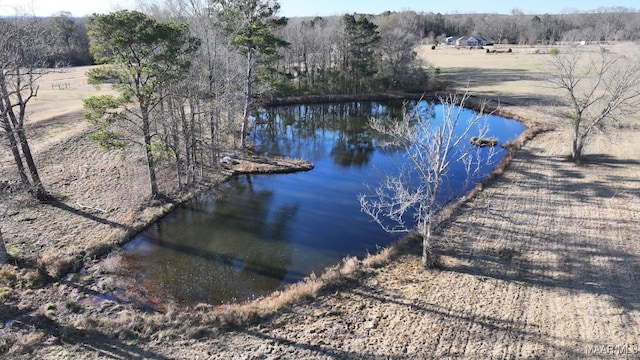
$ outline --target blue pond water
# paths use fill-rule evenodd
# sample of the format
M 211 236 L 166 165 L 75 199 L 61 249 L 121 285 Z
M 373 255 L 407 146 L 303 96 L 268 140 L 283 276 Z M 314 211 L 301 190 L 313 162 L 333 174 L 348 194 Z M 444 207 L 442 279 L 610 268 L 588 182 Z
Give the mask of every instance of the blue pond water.
M 128 276 L 151 288 L 159 297 L 182 304 L 205 302 L 215 304 L 241 301 L 270 293 L 338 262 L 346 256 L 363 256 L 389 244 L 400 236 L 386 233 L 360 210 L 357 194 L 370 192 L 366 186 L 375 187 L 385 175 L 397 171 L 406 161 L 402 154 L 380 148 L 376 136 L 368 127 L 367 120 L 372 116 L 393 118 L 401 115 L 401 104 L 363 102 L 357 103 L 279 107 L 266 110 L 257 117 L 252 139 L 258 151 L 306 159 L 316 164 L 313 171 L 282 175 L 241 176 L 220 187 L 198 197 L 161 220 L 126 246 L 122 267 Z M 516 138 L 525 128 L 519 122 L 495 116 L 488 116 L 489 136 L 496 137 L 502 142 Z M 441 105 L 422 102 L 417 105 L 424 116 L 440 116 Z M 463 180 L 455 170 L 449 178 L 450 188 L 461 195 L 469 189 L 462 187 Z M 494 162 L 504 155 L 504 150 L 497 148 L 498 154 Z M 464 110 L 463 116 L 473 116 L 471 110 Z M 481 175 L 489 173 L 493 167 L 487 166 Z

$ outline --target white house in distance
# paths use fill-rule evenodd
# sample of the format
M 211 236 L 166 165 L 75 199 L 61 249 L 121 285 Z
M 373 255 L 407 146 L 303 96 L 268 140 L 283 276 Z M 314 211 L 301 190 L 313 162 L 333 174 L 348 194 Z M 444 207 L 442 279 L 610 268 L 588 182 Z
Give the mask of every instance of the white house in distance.
M 486 46 L 490 46 L 494 45 L 494 41 L 490 37 L 472 36 L 464 36 L 457 38 L 450 36 L 445 39 L 444 43 L 447 45 L 454 45 L 460 47 L 465 47 Z
M 482 36 L 484 37 L 478 37 L 480 44 L 480 46 L 492 46 L 494 45 L 494 41 L 492 38 Z

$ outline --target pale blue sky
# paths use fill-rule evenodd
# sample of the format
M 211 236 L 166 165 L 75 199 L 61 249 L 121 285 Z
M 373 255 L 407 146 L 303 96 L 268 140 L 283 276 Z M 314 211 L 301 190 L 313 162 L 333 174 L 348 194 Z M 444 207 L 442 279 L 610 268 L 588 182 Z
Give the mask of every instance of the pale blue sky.
M 604 7 L 620 6 L 639 10 L 640 3 L 636 0 L 538 0 L 523 2 L 517 5 L 511 5 L 503 0 L 441 0 L 437 1 L 421 0 L 280 0 L 281 10 L 280 15 L 289 17 L 300 16 L 317 16 L 339 15 L 352 12 L 377 14 L 387 10 L 395 11 L 410 10 L 447 14 L 460 13 L 498 13 L 509 14 L 514 7 L 527 14 L 539 14 L 548 13 L 555 14 L 576 11 L 585 12 Z M 13 15 L 17 12 L 46 16 L 62 11 L 69 11 L 75 16 L 82 16 L 89 15 L 95 12 L 104 13 L 124 8 L 134 9 L 136 0 L 0 0 L 0 16 Z M 162 4 L 164 0 L 155 0 Z
M 378 14 L 387 10 L 397 11 L 412 10 L 419 12 L 430 12 L 446 14 L 461 13 L 497 13 L 510 14 L 513 8 L 517 8 L 527 14 L 542 14 L 546 13 L 557 14 L 575 10 L 582 12 L 593 10 L 603 7 L 621 6 L 638 10 L 640 4 L 639 0 L 538 0 L 522 2 L 509 2 L 502 0 L 441 0 L 437 1 L 421 0 L 280 0 L 281 10 L 281 15 L 289 17 L 298 16 L 323 16 L 357 12 L 358 13 L 367 13 Z

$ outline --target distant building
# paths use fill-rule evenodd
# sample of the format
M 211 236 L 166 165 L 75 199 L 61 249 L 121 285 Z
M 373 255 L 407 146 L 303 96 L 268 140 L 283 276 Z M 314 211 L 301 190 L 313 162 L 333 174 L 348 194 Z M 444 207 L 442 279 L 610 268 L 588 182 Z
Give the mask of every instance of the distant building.
M 456 40 L 456 46 L 463 47 L 470 47 L 479 46 L 479 40 L 476 38 L 472 36 L 462 36 Z
M 444 44 L 447 45 L 454 45 L 456 40 L 456 38 L 452 36 L 448 36 L 444 41 Z
M 494 45 L 494 41 L 490 37 L 470 36 L 463 36 L 453 40 L 452 38 L 451 43 L 455 43 L 456 46 L 463 47 L 488 46 Z M 449 42 L 450 37 L 446 39 L 447 44 L 451 44 Z
M 492 46 L 494 45 L 494 41 L 492 38 L 488 37 L 478 37 L 479 43 L 480 41 L 480 46 Z

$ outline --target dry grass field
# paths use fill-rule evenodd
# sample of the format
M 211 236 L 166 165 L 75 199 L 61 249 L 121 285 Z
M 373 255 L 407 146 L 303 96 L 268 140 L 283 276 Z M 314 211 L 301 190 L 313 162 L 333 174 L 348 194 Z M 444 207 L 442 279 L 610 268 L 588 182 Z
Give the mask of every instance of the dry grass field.
M 117 265 L 114 254 L 99 263 L 86 257 L 116 249 L 123 236 L 166 209 L 148 207 L 142 194 L 144 176 L 124 165 L 118 154 L 103 154 L 81 136 L 88 126 L 80 120 L 78 96 L 94 91 L 78 83 L 65 90 L 43 90 L 32 108 L 32 129 L 37 160 L 48 188 L 62 200 L 53 205 L 38 205 L 10 193 L 0 193 L 2 204 L 15 204 L 0 224 L 8 249 L 28 257 L 45 259 L 43 266 L 55 273 L 57 259 L 72 258 L 82 263 L 86 271 L 43 286 L 29 282 L 37 277 L 8 265 L 0 269 L 0 355 L 15 359 L 66 359 L 70 358 L 151 359 L 378 359 L 456 358 L 483 359 L 569 359 L 634 358 L 640 357 L 640 237 L 640 117 L 629 118 L 588 144 L 585 165 L 578 167 L 567 160 L 571 142 L 568 126 L 558 115 L 563 111 L 561 97 L 543 81 L 549 72 L 547 48 L 514 47 L 511 53 L 486 54 L 483 50 L 418 48 L 420 56 L 440 69 L 442 79 L 452 88 L 469 91 L 477 97 L 500 101 L 499 111 L 532 126 L 548 129 L 514 151 L 509 167 L 456 210 L 442 229 L 441 267 L 427 272 L 421 265 L 419 249 L 411 242 L 392 251 L 389 263 L 347 262 L 354 276 L 334 272 L 329 275 L 343 279 L 341 286 L 321 289 L 310 279 L 313 297 L 289 305 L 283 293 L 243 308 L 255 309 L 264 306 L 280 311 L 257 312 L 201 307 L 187 311 L 172 309 L 156 314 L 145 313 L 134 305 L 98 295 L 118 285 L 108 274 Z M 242 318 L 246 325 L 220 328 L 221 313 Z M 0 179 L 10 178 L 10 163 L 5 155 L 0 156 Z M 606 45 L 615 52 L 638 48 L 633 44 Z M 97 207 L 107 212 L 82 208 L 78 203 Z

